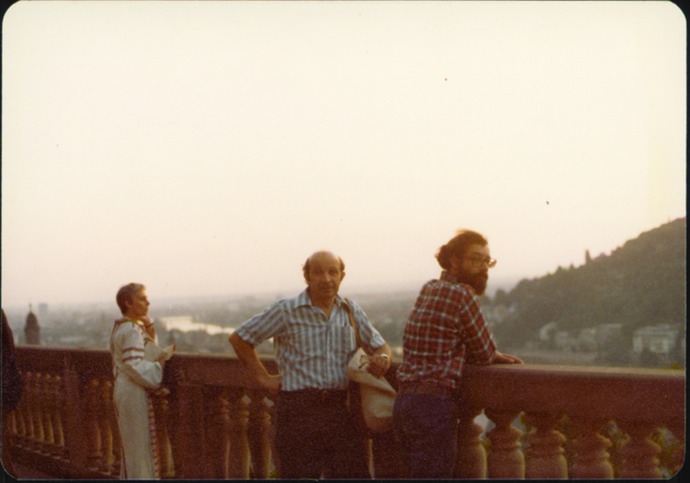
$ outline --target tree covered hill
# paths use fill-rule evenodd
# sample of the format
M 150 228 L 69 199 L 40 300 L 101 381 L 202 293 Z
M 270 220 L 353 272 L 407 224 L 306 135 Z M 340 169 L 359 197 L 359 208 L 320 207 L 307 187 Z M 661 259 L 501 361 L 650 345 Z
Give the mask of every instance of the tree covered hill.
M 499 290 L 490 302 L 493 307 L 502 306 L 508 309 L 503 320 L 494 327 L 494 335 L 502 348 L 519 348 L 529 341 L 538 340 L 539 330 L 547 324 L 554 323 L 558 330 L 576 333 L 583 329 L 608 324 L 622 324 L 623 343 L 629 347 L 634 330 L 644 326 L 668 324 L 681 328 L 680 334 L 685 334 L 686 306 L 686 218 L 682 217 L 645 233 L 614 250 L 610 255 L 601 255 L 591 260 L 587 252 L 585 264 L 579 267 L 559 268 L 553 273 L 536 279 L 523 280 L 508 292 Z

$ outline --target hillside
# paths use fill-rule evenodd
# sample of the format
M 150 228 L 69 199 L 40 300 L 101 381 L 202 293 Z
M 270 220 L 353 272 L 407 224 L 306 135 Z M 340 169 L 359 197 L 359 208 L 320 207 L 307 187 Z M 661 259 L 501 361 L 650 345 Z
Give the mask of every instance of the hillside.
M 493 307 L 504 306 L 506 315 L 493 329 L 501 348 L 512 349 L 523 347 L 527 342 L 538 340 L 540 329 L 551 322 L 560 331 L 578 332 L 582 329 L 608 324 L 622 324 L 621 348 L 631 347 L 632 333 L 642 326 L 669 324 L 681 328 L 681 334 L 685 335 L 686 305 L 685 273 L 686 269 L 686 218 L 681 218 L 644 233 L 609 254 L 590 259 L 580 267 L 559 268 L 553 273 L 539 278 L 521 281 L 510 292 L 498 291 L 489 304 Z

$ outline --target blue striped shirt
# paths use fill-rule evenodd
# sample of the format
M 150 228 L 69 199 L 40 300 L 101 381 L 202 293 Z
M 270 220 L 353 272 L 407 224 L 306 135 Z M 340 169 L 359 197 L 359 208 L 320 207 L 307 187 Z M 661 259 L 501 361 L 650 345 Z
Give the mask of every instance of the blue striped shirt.
M 332 389 L 345 389 L 348 384 L 346 370 L 347 362 L 356 349 L 356 339 L 341 297 L 337 296 L 329 320 L 320 308 L 313 305 L 306 289 L 295 298 L 282 300 L 244 322 L 236 331 L 237 335 L 247 342 L 256 346 L 273 336 L 277 363 L 281 376 L 281 390 L 291 391 L 309 388 Z M 372 325 L 364 312 L 358 304 L 349 300 L 363 345 L 370 350 L 383 346 L 385 342 L 381 335 Z

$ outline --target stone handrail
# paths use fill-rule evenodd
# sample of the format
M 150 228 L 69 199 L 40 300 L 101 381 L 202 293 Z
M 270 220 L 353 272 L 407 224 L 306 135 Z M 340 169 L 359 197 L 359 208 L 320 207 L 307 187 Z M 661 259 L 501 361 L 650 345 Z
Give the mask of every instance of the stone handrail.
M 685 371 L 526 365 L 512 366 L 467 366 L 460 401 L 457 478 L 661 478 L 673 475 L 683 463 L 685 415 Z M 276 476 L 271 453 L 273 404 L 267 394 L 257 388 L 234 357 L 177 353 L 165 367 L 165 389 L 156 395 L 156 416 L 164 479 L 270 478 Z M 15 459 L 20 463 L 59 478 L 117 478 L 119 470 L 119 440 L 112 399 L 112 372 L 108 351 L 18 346 L 17 361 L 25 382 L 22 400 L 11 422 Z M 377 478 L 405 478 L 405 473 L 390 432 L 372 437 L 372 471 Z M 265 359 L 268 369 L 275 370 L 272 359 Z
M 660 446 L 649 438 L 661 428 L 677 449 L 666 469 L 671 475 L 681 467 L 684 453 L 685 401 L 685 371 L 561 366 L 526 365 L 470 367 L 465 376 L 463 402 L 469 414 L 461 428 L 460 441 L 477 451 L 473 438 L 477 431 L 468 419 L 482 410 L 496 426 L 486 435 L 491 442 L 487 474 L 480 471 L 466 476 L 506 478 L 661 478 L 663 474 L 659 462 Z M 520 415 L 534 428 L 520 445 L 521 433 L 512 423 Z M 613 433 L 621 439 L 616 446 L 601 430 L 614 423 Z M 556 429 L 566 416 L 572 439 Z M 616 469 L 608 451 L 609 447 L 619 453 Z M 474 467 L 466 462 L 458 469 Z M 570 452 L 566 459 L 566 446 Z

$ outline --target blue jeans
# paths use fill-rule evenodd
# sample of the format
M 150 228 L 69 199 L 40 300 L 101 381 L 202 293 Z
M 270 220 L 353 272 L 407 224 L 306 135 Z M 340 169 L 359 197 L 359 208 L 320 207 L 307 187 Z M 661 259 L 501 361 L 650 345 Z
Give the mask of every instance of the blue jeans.
M 457 406 L 451 399 L 424 394 L 404 394 L 395 399 L 393 414 L 393 425 L 396 439 L 399 445 L 403 460 L 407 463 L 411 478 L 453 478 L 457 452 Z

